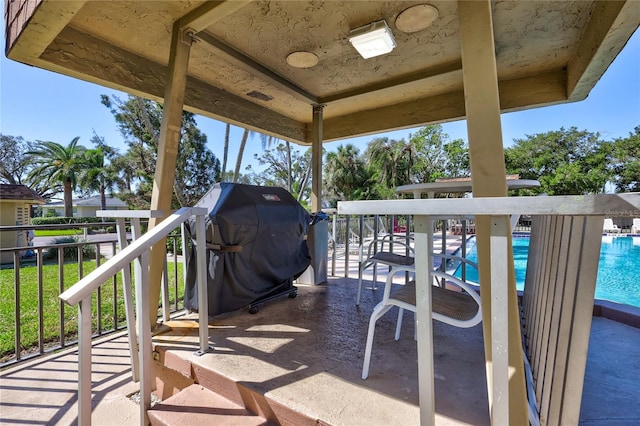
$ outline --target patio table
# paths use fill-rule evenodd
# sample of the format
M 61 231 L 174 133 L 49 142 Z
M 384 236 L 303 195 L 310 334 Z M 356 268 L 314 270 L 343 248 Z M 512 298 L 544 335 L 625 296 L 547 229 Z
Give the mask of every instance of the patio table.
M 421 199 L 423 194 L 427 194 L 427 197 L 431 199 L 437 194 L 446 193 L 465 193 L 472 192 L 472 182 L 470 178 L 459 178 L 461 179 L 442 180 L 434 182 L 423 183 L 404 185 L 397 187 L 396 192 L 402 194 L 408 193 L 413 195 L 415 199 Z M 540 183 L 536 180 L 521 179 L 514 177 L 518 175 L 508 175 L 506 179 L 507 187 L 510 190 L 522 189 L 540 187 Z M 461 246 L 462 252 L 462 257 L 466 257 L 466 233 L 467 229 L 466 222 L 467 218 L 462 218 L 461 234 L 463 243 Z M 446 227 L 442 226 L 442 253 L 445 253 L 446 243 Z M 465 280 L 465 269 L 463 265 L 463 274 L 462 279 Z M 442 265 L 444 270 L 444 262 Z
M 471 180 L 463 179 L 465 180 L 450 180 L 435 182 L 412 184 L 400 186 L 395 191 L 399 193 L 409 193 L 414 195 L 414 198 L 419 199 L 422 194 L 427 194 L 428 198 L 434 198 L 434 195 L 440 193 L 463 193 L 472 192 L 472 184 Z M 531 188 L 536 187 L 540 187 L 539 181 L 526 179 L 512 178 L 506 178 L 507 188 L 510 190 Z

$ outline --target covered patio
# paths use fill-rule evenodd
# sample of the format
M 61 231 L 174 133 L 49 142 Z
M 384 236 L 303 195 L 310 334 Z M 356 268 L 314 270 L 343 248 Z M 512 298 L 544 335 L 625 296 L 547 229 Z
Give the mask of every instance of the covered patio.
M 170 2 L 7 1 L 7 56 L 12 59 L 163 102 L 164 109 L 152 201 L 151 227 L 158 226 L 169 213 L 183 109 L 238 125 L 282 139 L 313 146 L 312 210 L 322 209 L 322 142 L 349 137 L 467 118 L 473 197 L 503 197 L 507 195 L 500 116 L 504 112 L 584 99 L 640 24 L 640 4 L 633 1 L 550 2 L 546 1 L 318 2 L 225 1 L 221 2 L 176 1 Z M 517 301 L 510 257 L 506 208 L 474 212 L 465 206 L 458 211 L 475 213 L 483 300 L 483 330 L 490 415 L 494 424 L 527 422 L 523 363 Z M 148 312 L 149 328 L 155 324 L 165 246 L 161 241 L 149 251 Z M 356 35 L 386 27 L 394 39 L 386 39 L 386 50 L 371 57 L 359 54 L 351 43 Z M 420 370 L 420 418 L 425 425 L 434 421 L 433 396 L 423 386 L 431 378 Z M 495 235 L 490 214 L 494 215 L 504 246 L 499 255 L 490 254 L 490 242 Z M 424 214 L 431 207 L 417 201 L 402 213 Z M 491 297 L 492 282 L 498 269 L 502 294 Z M 425 327 L 429 303 L 419 310 L 419 327 Z M 494 355 L 506 366 L 496 374 L 492 369 Z M 428 219 L 417 219 L 421 234 L 427 234 Z M 418 288 L 424 289 L 426 269 L 421 269 Z M 588 214 L 602 218 L 602 203 Z M 428 329 L 420 329 L 417 335 L 431 339 Z M 418 242 L 424 252 L 429 241 L 426 237 Z M 427 360 L 423 349 L 420 369 Z
M 171 322 L 172 330 L 153 338 L 157 358 L 153 365 L 167 384 L 157 390 L 165 401 L 155 407 L 153 416 L 172 424 L 262 424 L 265 416 L 243 412 L 237 403 L 229 406 L 212 397 L 212 390 L 233 400 L 250 401 L 261 406 L 264 412 L 276 411 L 282 424 L 387 425 L 392 424 L 419 425 L 416 343 L 413 339 L 412 315 L 407 314 L 400 341 L 393 340 L 396 315 L 391 311 L 378 322 L 370 378 L 360 379 L 368 317 L 382 290 L 371 291 L 367 282 L 360 309 L 354 306 L 357 278 L 330 277 L 324 286 L 299 286 L 298 298 L 277 300 L 264 305 L 256 316 L 242 310 L 210 323 L 210 340 L 220 350 L 216 357 L 196 357 L 192 354 L 198 346 L 197 323 L 192 319 L 178 318 Z M 597 316 L 592 328 L 579 424 L 636 424 L 640 421 L 639 390 L 634 381 L 640 373 L 640 329 Z M 73 424 L 78 413 L 76 386 L 77 350 L 73 349 L 35 360 L 2 372 L 0 376 L 0 424 Z M 436 425 L 489 425 L 481 325 L 465 330 L 434 322 L 436 382 Z M 93 424 L 105 426 L 137 425 L 140 407 L 131 396 L 139 387 L 132 382 L 126 335 L 101 338 L 94 343 L 93 390 Z M 199 383 L 174 399 L 167 398 L 178 389 L 191 386 L 195 380 Z

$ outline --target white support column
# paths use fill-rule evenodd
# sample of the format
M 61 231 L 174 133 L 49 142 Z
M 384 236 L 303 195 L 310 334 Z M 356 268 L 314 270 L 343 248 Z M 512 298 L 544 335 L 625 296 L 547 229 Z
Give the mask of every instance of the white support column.
M 473 192 L 474 197 L 484 197 L 507 196 L 507 191 L 501 124 L 497 71 L 490 0 L 467 1 L 459 0 L 458 5 L 465 100 Z M 493 259 L 494 254 L 490 252 L 492 227 L 490 216 L 477 216 L 476 227 L 483 319 L 483 326 L 489 400 L 493 424 L 498 424 L 493 411 L 494 368 L 505 368 L 494 362 L 492 348 L 493 335 L 492 314 L 497 307 L 493 307 L 492 284 L 495 274 L 508 274 L 508 286 L 500 290 L 507 292 L 507 309 L 499 313 L 508 324 L 508 348 L 509 388 L 500 390 L 509 396 L 509 420 L 506 424 L 527 424 L 527 407 L 520 330 L 512 252 L 509 239 L 506 255 L 501 259 Z M 501 267 L 496 271 L 491 267 Z M 500 372 L 498 378 L 505 372 Z
M 509 327 L 508 318 L 505 314 L 508 310 L 508 286 L 509 282 L 508 271 L 504 260 L 509 254 L 509 246 L 508 242 L 510 237 L 508 220 L 507 216 L 493 216 L 491 223 L 490 252 L 492 276 L 491 283 L 491 329 L 493 365 L 493 381 L 492 398 L 493 402 L 492 421 L 495 425 L 509 424 L 509 355 L 508 351 L 509 335 L 508 331 Z
M 312 134 L 312 192 L 311 196 L 312 212 L 318 212 L 322 210 L 322 154 L 323 132 L 323 111 L 324 105 L 313 105 L 313 111 Z
M 421 426 L 435 425 L 434 369 L 432 315 L 431 290 L 433 279 L 431 272 L 433 268 L 433 256 L 426 255 L 426 262 L 416 262 L 415 266 L 416 292 L 416 329 L 418 349 L 418 368 L 419 390 L 420 422 Z M 415 253 L 431 253 L 433 245 L 433 222 L 429 216 L 417 215 L 414 219 L 415 245 Z
M 180 21 L 174 24 L 171 43 L 171 48 L 168 67 L 169 71 L 164 98 L 164 106 L 158 146 L 158 152 L 151 204 L 151 210 L 161 210 L 166 215 L 158 219 L 152 218 L 149 223 L 149 230 L 170 213 L 178 149 L 179 145 L 186 84 L 190 49 L 192 39 L 181 30 Z M 150 254 L 149 287 L 149 321 L 152 327 L 156 324 L 161 286 L 161 278 L 166 255 L 165 239 L 153 246 Z

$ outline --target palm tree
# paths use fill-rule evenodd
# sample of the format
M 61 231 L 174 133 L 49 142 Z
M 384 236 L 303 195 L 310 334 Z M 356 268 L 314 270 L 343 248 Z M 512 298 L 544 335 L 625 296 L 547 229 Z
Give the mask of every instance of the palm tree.
M 226 123 L 225 134 L 223 153 L 222 171 L 221 176 L 222 176 L 221 181 L 227 180 L 226 179 L 226 175 L 227 169 L 226 171 L 228 157 L 230 130 L 231 125 L 228 123 Z
M 338 146 L 337 152 L 329 152 L 326 157 L 326 184 L 339 200 L 351 200 L 365 198 L 368 185 L 369 176 L 367 172 L 363 158 L 359 155 L 359 150 L 352 144 Z
M 86 168 L 80 174 L 79 182 L 81 187 L 90 191 L 95 191 L 99 192 L 101 201 L 101 209 L 106 211 L 106 192 L 112 190 L 117 180 L 117 175 L 112 168 L 105 164 L 105 156 L 101 148 L 88 150 L 85 153 Z
M 34 150 L 27 152 L 27 154 L 35 165 L 29 174 L 29 179 L 44 179 L 52 185 L 62 182 L 64 197 L 64 213 L 66 217 L 72 217 L 73 213 L 72 206 L 72 195 L 77 183 L 76 179 L 78 175 L 85 167 L 85 153 L 87 149 L 83 145 L 78 145 L 79 137 L 75 137 L 66 147 L 58 143 L 49 141 L 37 141 Z
M 233 181 L 234 183 L 238 181 L 240 174 L 240 169 L 245 148 L 247 140 L 250 136 L 252 137 L 256 133 L 247 129 L 244 129 L 243 135 L 241 141 L 238 153 L 234 172 Z

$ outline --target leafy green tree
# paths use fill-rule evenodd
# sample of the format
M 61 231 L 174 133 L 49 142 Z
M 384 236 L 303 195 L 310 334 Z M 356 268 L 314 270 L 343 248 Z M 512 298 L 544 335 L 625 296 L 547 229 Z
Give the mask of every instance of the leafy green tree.
M 24 184 L 31 164 L 26 159 L 25 152 L 29 151 L 33 148 L 33 144 L 25 140 L 21 137 L 0 134 L 0 183 L 11 184 Z
M 83 146 L 78 144 L 79 137 L 76 137 L 66 146 L 50 141 L 38 141 L 35 145 L 33 150 L 27 152 L 31 162 L 35 164 L 29 173 L 28 177 L 32 180 L 37 179 L 43 179 L 54 185 L 58 183 L 62 183 L 64 198 L 64 213 L 67 218 L 73 216 L 72 203 L 72 194 L 77 184 L 77 179 L 79 175 L 86 167 L 86 162 L 85 153 L 87 149 Z
M 611 161 L 612 171 L 615 177 L 614 181 L 616 192 L 636 192 L 640 191 L 640 126 L 636 126 L 633 132 L 629 132 L 629 137 L 616 139 L 612 144 L 612 157 Z
M 608 145 L 600 139 L 599 134 L 590 132 L 573 127 L 567 130 L 563 129 L 528 136 L 524 139 L 516 139 L 513 146 L 505 149 L 505 161 L 508 174 L 519 174 L 522 179 L 536 179 L 540 181 L 542 187 L 531 192 L 544 192 L 550 195 L 561 195 L 595 193 L 604 192 L 605 185 L 611 175 L 608 165 L 607 157 L 610 150 Z
M 333 206 L 339 200 L 352 200 L 369 199 L 375 197 L 372 175 L 357 147 L 352 144 L 339 145 L 336 152 L 328 152 L 325 157 L 324 184 L 326 196 Z
M 128 165 L 127 169 L 122 168 L 123 175 L 119 185 L 128 188 L 121 196 L 128 204 L 138 208 L 148 208 L 150 204 L 163 109 L 161 104 L 131 95 L 125 102 L 118 98 L 103 95 L 100 100 L 112 113 L 128 148 L 127 153 L 110 163 L 115 167 Z M 192 205 L 220 178 L 220 163 L 206 146 L 207 138 L 197 127 L 194 114 L 184 111 L 182 117 L 181 136 L 178 152 L 172 206 L 176 208 L 186 205 Z
M 449 178 L 457 178 L 470 176 L 470 166 L 469 151 L 465 142 L 461 139 L 457 139 L 447 143 L 444 143 L 443 148 L 446 158 L 444 169 L 444 177 Z
M 45 199 L 49 199 L 63 190 L 61 182 L 51 182 L 38 176 L 29 177 L 29 172 L 36 166 L 27 153 L 34 149 L 34 145 L 31 141 L 26 141 L 21 137 L 0 134 L 0 183 L 19 185 L 26 185 Z
M 447 162 L 447 156 L 443 147 L 448 137 L 444 132 L 441 125 L 429 125 L 421 128 L 414 134 L 410 135 L 409 146 L 408 151 L 413 153 L 413 155 L 407 183 L 415 183 L 432 182 L 445 175 L 445 166 Z
M 212 152 L 206 147 L 207 141 L 206 135 L 201 132 L 195 125 L 186 125 L 183 129 L 183 135 L 180 144 L 180 154 L 177 159 L 176 180 L 174 191 L 178 198 L 181 206 L 192 206 L 218 181 L 221 174 L 221 167 L 220 162 Z
M 276 186 L 285 188 L 300 202 L 304 203 L 308 201 L 310 197 L 309 179 L 311 168 L 311 151 L 308 149 L 304 154 L 297 150 L 292 150 L 290 144 L 284 143 L 280 143 L 275 148 L 267 149 L 260 155 L 254 153 L 254 158 L 262 165 L 267 167 L 259 174 L 255 175 L 252 181 L 255 185 Z

